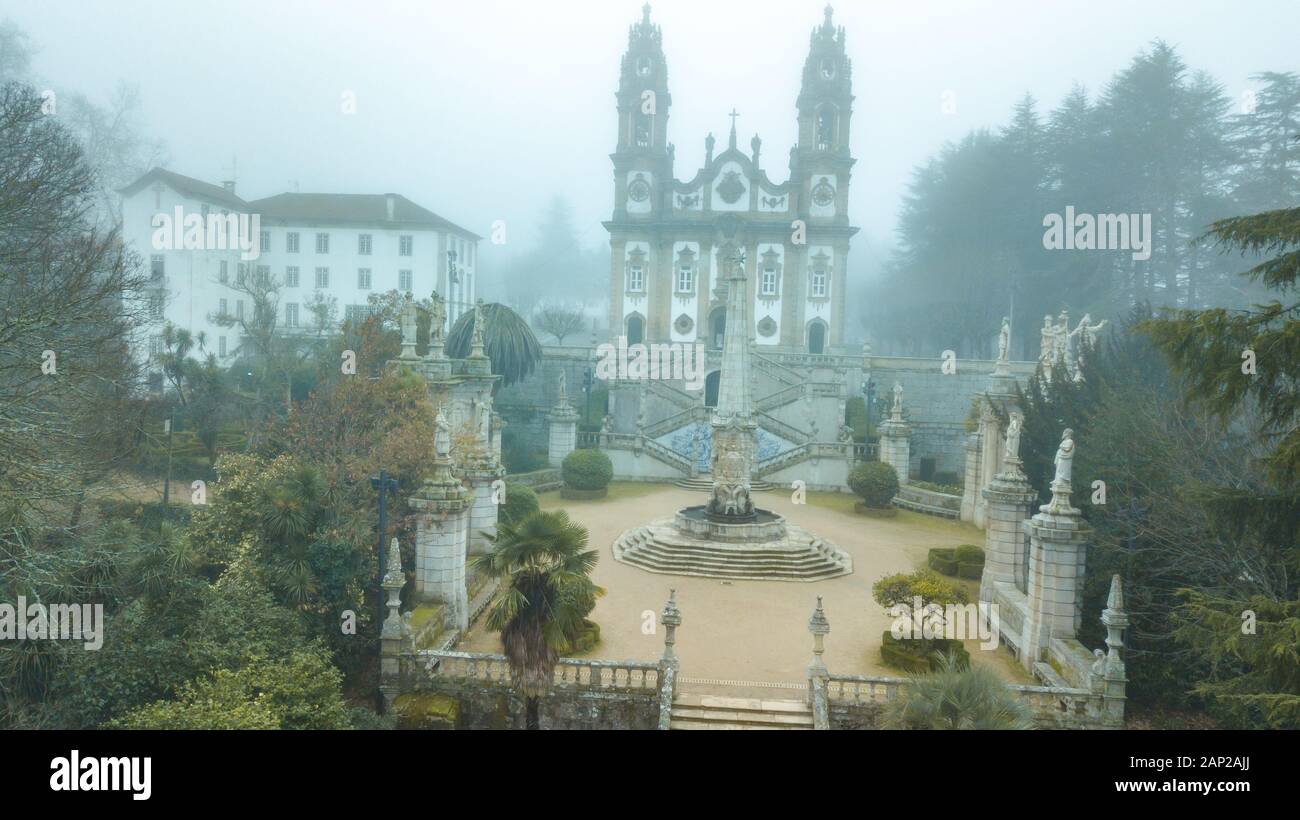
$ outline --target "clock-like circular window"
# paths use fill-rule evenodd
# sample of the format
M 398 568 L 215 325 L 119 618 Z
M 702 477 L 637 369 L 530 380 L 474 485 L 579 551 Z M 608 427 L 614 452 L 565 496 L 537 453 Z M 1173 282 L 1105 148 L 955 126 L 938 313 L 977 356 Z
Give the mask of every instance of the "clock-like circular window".
M 636 178 L 629 184 L 628 193 L 629 198 L 635 202 L 644 202 L 650 197 L 651 191 L 649 184 L 639 173 Z
M 831 205 L 834 201 L 835 193 L 835 189 L 827 180 L 823 179 L 818 184 L 814 186 L 811 193 L 814 204 L 823 207 Z
M 680 334 L 684 335 L 690 333 L 694 327 L 694 322 L 692 318 L 686 314 L 680 314 L 674 322 L 674 329 Z

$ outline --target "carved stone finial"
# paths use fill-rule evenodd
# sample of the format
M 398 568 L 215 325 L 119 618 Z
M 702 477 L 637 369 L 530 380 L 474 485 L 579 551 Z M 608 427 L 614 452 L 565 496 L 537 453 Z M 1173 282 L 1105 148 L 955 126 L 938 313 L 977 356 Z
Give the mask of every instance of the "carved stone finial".
M 678 662 L 672 649 L 675 643 L 675 629 L 682 624 L 682 617 L 675 600 L 675 589 L 670 589 L 670 595 L 660 616 L 660 622 L 666 627 L 665 636 L 665 645 L 663 657 L 663 662 L 675 666 Z
M 487 358 L 484 345 L 484 326 L 483 301 L 480 297 L 475 304 L 473 318 L 474 324 L 472 334 L 470 358 L 478 359 Z
M 825 615 L 823 608 L 822 597 L 818 595 L 815 609 L 809 621 L 809 631 L 814 635 L 824 635 L 829 633 L 830 629 L 829 623 Z

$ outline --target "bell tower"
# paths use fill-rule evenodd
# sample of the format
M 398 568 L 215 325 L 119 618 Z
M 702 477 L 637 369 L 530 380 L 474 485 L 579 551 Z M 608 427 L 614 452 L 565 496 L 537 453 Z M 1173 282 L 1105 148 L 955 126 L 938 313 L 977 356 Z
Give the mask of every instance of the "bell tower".
M 827 5 L 823 24 L 814 29 L 810 38 L 810 50 L 803 70 L 801 91 L 796 103 L 798 114 L 798 157 L 807 162 L 831 159 L 845 160 L 849 158 L 850 119 L 852 102 L 851 61 L 845 54 L 845 29 L 832 23 L 833 8 Z
M 629 28 L 628 48 L 621 62 L 619 86 L 616 96 L 619 121 L 617 149 L 611 156 L 615 171 L 615 218 L 646 216 L 658 213 L 671 186 L 672 174 L 671 149 L 667 142 L 667 124 L 671 98 L 668 90 L 666 62 L 662 47 L 662 30 L 650 20 L 651 7 L 648 3 L 642 8 L 642 19 Z

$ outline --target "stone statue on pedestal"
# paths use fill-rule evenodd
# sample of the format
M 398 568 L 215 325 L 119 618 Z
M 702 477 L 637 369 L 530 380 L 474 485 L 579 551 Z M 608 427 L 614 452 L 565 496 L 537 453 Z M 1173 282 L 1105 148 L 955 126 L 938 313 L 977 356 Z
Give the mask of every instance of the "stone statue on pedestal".
M 1020 460 L 1019 455 L 1020 441 L 1023 424 L 1023 416 L 1018 412 L 1013 412 L 1010 417 L 1005 436 L 1004 458 L 1007 462 L 1019 464 Z
M 1072 461 L 1075 449 L 1075 444 L 1072 437 L 1073 433 L 1072 429 L 1066 428 L 1054 459 L 1055 469 L 1055 475 L 1053 485 L 1063 484 L 1068 490 L 1071 486 L 1072 474 Z
M 1010 328 L 1010 319 L 1007 317 L 1003 317 L 998 340 L 998 360 L 1004 362 L 1009 360 Z
M 893 399 L 892 397 L 891 413 L 892 417 L 901 419 L 903 395 L 903 388 L 900 382 L 896 381 L 892 391 Z

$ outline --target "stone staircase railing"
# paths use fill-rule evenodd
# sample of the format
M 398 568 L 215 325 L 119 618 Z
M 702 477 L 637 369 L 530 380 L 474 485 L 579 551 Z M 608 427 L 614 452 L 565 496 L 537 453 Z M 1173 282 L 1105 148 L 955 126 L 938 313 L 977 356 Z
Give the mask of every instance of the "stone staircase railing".
M 769 358 L 763 354 L 753 353 L 750 358 L 753 364 L 761 371 L 765 373 L 775 380 L 786 385 L 798 385 L 803 383 L 804 379 L 800 374 Z
M 679 389 L 661 380 L 649 379 L 644 382 L 647 386 L 648 391 L 684 409 L 690 409 L 702 406 L 703 402 L 703 390 L 693 393 Z
M 805 444 L 811 440 L 811 434 L 798 429 L 761 410 L 756 412 L 758 426 L 794 444 Z
M 668 447 L 651 438 L 643 438 L 643 446 L 645 451 L 661 461 L 680 470 L 688 476 L 691 470 L 691 460 Z
M 672 432 L 703 417 L 705 408 L 701 405 L 683 410 L 646 427 L 645 436 L 653 438 Z
M 771 411 L 803 398 L 804 394 L 804 387 L 801 383 L 785 387 L 755 400 L 754 404 L 755 410 L 766 412 Z
M 852 458 L 851 446 L 847 444 L 809 442 L 755 463 L 751 475 L 758 478 L 813 458 Z

